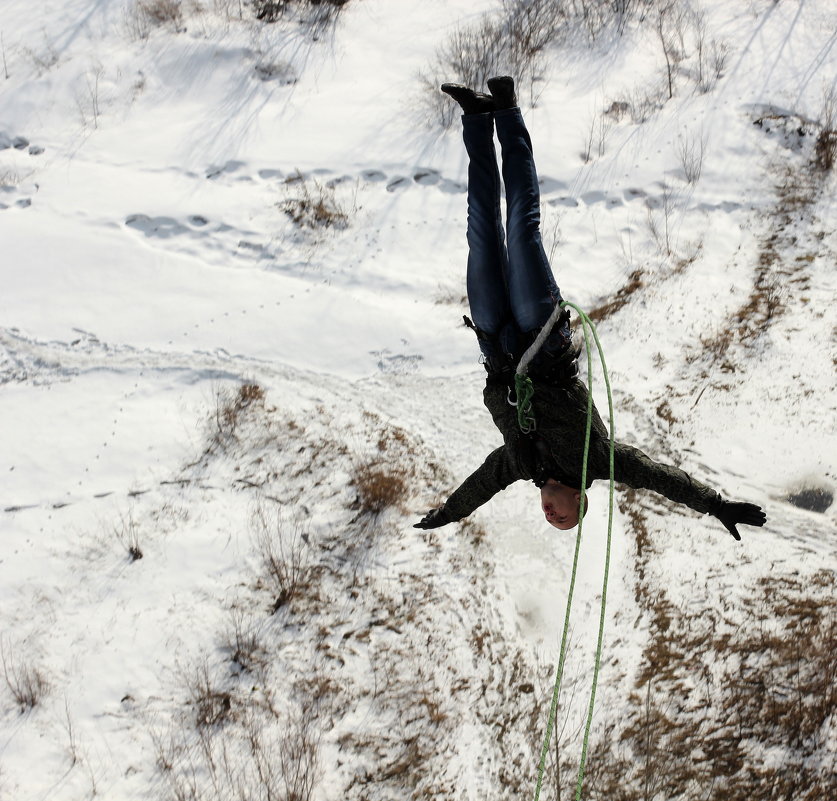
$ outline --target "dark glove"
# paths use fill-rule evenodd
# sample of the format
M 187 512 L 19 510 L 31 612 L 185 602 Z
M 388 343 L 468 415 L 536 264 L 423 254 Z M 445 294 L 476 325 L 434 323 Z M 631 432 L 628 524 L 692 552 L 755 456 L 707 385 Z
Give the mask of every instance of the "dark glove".
M 758 506 L 754 504 L 741 502 L 732 502 L 720 499 L 711 514 L 720 520 L 734 538 L 740 542 L 741 538 L 736 528 L 736 524 L 743 524 L 762 527 L 766 521 L 765 512 Z
M 447 515 L 444 507 L 431 510 L 413 527 L 421 529 L 432 529 L 440 527 L 452 522 Z

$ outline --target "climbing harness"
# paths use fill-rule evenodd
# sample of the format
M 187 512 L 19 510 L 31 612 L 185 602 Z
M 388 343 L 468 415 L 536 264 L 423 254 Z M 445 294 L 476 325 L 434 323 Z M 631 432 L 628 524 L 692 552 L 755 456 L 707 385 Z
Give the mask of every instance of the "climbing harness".
M 609 507 L 604 574 L 602 587 L 600 616 L 594 670 L 576 786 L 575 801 L 580 801 L 601 661 L 611 549 L 614 497 L 614 419 L 611 387 L 601 344 L 594 325 L 588 316 L 575 304 L 563 300 L 555 309 L 536 339 L 521 358 L 515 373 L 515 384 L 518 424 L 525 435 L 536 429 L 536 422 L 532 405 L 535 388 L 527 374 L 528 366 L 550 333 L 566 306 L 576 311 L 582 323 L 588 367 L 588 400 L 581 480 L 581 488 L 586 487 L 586 482 L 593 409 L 592 392 L 592 353 L 590 339 L 592 335 L 597 348 L 607 391 L 609 415 Z M 571 610 L 577 572 L 584 516 L 580 513 L 558 664 L 545 736 L 540 757 L 534 801 L 538 801 L 543 782 L 546 759 L 554 725 L 565 662 Z

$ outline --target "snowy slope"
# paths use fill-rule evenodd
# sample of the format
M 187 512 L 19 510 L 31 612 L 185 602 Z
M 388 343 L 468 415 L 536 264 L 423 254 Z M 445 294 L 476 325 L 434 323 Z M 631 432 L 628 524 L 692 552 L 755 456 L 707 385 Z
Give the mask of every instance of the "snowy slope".
M 474 515 L 473 523 L 424 534 L 410 525 L 468 474 L 500 440 L 480 402 L 482 375 L 472 336 L 463 328 L 465 159 L 456 126 L 444 133 L 430 125 L 419 78 L 453 30 L 477 24 L 494 3 L 352 1 L 317 42 L 299 25 L 238 20 L 238 3 L 214 3 L 137 38 L 134 4 L 117 1 L 30 4 L 8 0 L 1 19 L 6 71 L 0 102 L 0 143 L 23 138 L 0 152 L 0 475 L 0 605 L 6 682 L 0 682 L 0 798 L 228 798 L 236 784 L 257 786 L 258 754 L 276 766 L 301 742 L 312 755 L 313 798 L 504 797 L 531 792 L 561 631 L 573 541 L 543 523 L 532 487 L 513 486 Z M 809 168 L 827 90 L 835 90 L 837 13 L 829 1 L 778 2 L 702 3 L 707 29 L 728 55 L 710 91 L 697 91 L 693 42 L 670 101 L 661 96 L 663 57 L 653 25 L 636 24 L 590 43 L 577 36 L 550 51 L 534 108 L 526 108 L 542 181 L 544 233 L 563 295 L 589 310 L 623 299 L 598 326 L 615 388 L 617 436 L 733 496 L 765 506 L 769 524 L 735 544 L 718 523 L 648 497 L 618 495 L 607 635 L 594 742 L 632 719 L 663 608 L 680 629 L 679 613 L 735 630 L 760 580 L 796 575 L 804 591 L 815 573 L 835 570 L 835 506 L 822 513 L 800 510 L 785 499 L 802 486 L 834 490 L 836 467 L 835 175 L 815 176 Z M 592 661 L 606 524 L 607 488 L 595 487 L 585 528 L 568 674 L 574 686 L 566 732 L 572 762 Z M 282 517 L 280 529 L 304 570 L 297 599 L 279 605 L 259 544 L 258 511 Z M 282 209 L 322 191 L 345 216 L 328 228 L 300 229 Z M 390 478 L 397 501 L 373 515 L 359 496 L 359 469 L 371 465 Z M 656 693 L 683 693 L 683 654 L 660 670 Z M 755 741 L 742 752 L 748 764 L 794 762 Z M 833 719 L 818 732 L 823 770 L 837 751 Z M 22 713 L 11 689 L 33 680 L 39 703 Z M 641 123 L 618 107 L 645 97 L 659 103 Z M 252 642 L 247 665 L 229 644 L 243 633 Z M 236 388 L 253 382 L 265 393 L 244 403 Z M 670 717 L 703 720 L 689 701 Z M 276 795 L 291 792 L 277 772 Z

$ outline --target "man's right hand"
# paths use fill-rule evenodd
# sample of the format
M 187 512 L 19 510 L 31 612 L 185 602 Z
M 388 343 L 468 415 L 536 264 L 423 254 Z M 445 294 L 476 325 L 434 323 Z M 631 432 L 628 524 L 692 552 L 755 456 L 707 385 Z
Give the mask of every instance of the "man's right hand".
M 444 507 L 440 507 L 430 511 L 417 523 L 413 527 L 421 529 L 434 529 L 445 525 L 451 522 L 447 516 Z

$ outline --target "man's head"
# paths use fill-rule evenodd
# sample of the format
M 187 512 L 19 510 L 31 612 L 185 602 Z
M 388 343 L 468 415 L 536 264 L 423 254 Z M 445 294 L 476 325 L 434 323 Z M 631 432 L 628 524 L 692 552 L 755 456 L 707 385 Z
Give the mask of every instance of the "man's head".
M 561 530 L 569 530 L 578 524 L 581 495 L 581 491 L 565 485 L 550 478 L 541 489 L 541 506 L 547 521 L 553 526 Z M 586 513 L 587 503 L 587 498 L 585 493 L 584 500 Z

